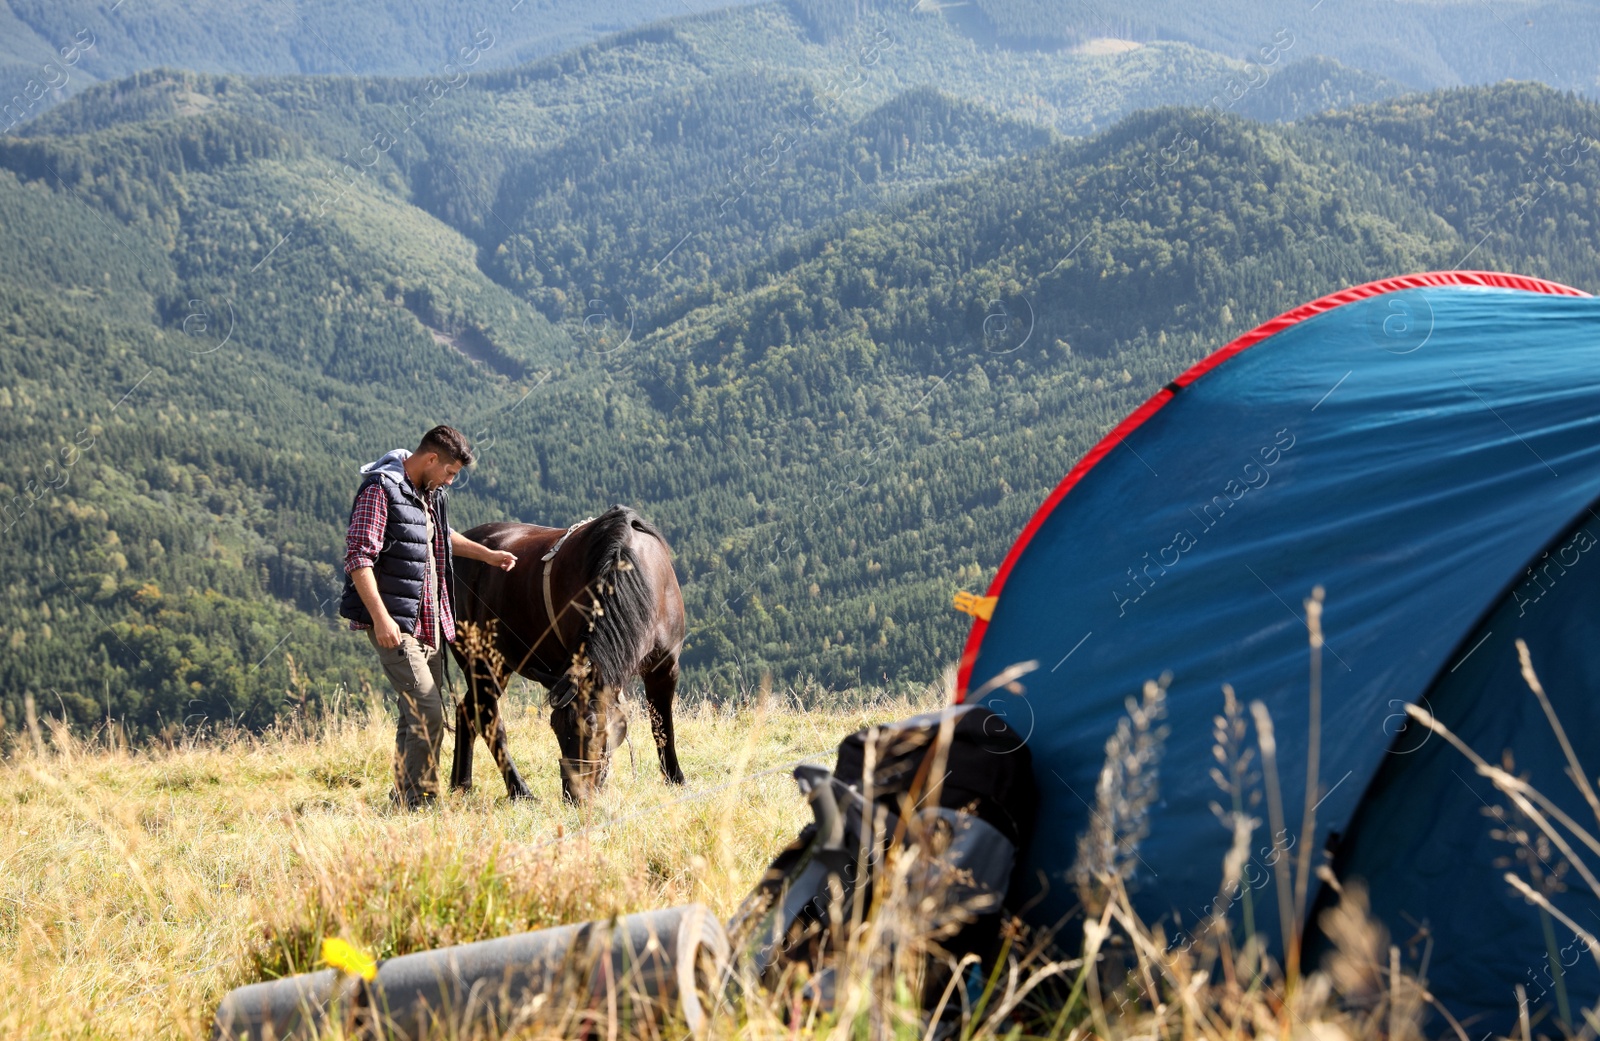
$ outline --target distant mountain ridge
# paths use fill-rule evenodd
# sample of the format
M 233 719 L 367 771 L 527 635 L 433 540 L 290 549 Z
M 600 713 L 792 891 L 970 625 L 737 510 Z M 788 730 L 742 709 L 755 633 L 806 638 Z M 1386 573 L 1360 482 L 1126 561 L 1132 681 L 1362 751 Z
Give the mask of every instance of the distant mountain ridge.
M 1600 42 L 1600 8 L 1580 0 L 1533 0 L 1504 6 L 1469 0 L 1318 0 L 1289 4 L 1263 0 L 1229 0 L 1225 3 L 1195 3 L 1188 0 L 1142 0 L 1114 5 L 1058 3 L 1054 0 L 973 0 L 984 35 L 1003 46 L 1068 47 L 1099 38 L 1184 42 L 1242 60 L 1255 60 L 1277 30 L 1288 28 L 1302 38 L 1304 51 L 1401 82 L 1414 89 L 1497 82 L 1509 78 L 1538 81 L 1595 96 L 1600 89 L 1600 70 L 1592 59 Z
M 444 7 L 387 0 L 358 0 L 336 5 L 284 5 L 275 0 L 202 1 L 123 0 L 110 6 L 86 0 L 5 0 L 0 7 L 0 132 L 13 130 L 89 85 L 163 66 L 223 74 L 435 77 L 448 82 L 464 73 L 512 68 L 644 26 L 704 21 L 737 26 L 739 3 L 694 4 L 664 0 L 467 0 Z M 1600 43 L 1600 10 L 1579 0 L 1531 0 L 1508 14 L 1469 0 L 1409 4 L 1372 0 L 1281 6 L 1265 0 L 1199 4 L 1169 0 L 1143 0 L 1114 7 L 1061 5 L 1052 0 L 976 0 L 970 5 L 914 5 L 920 16 L 938 20 L 968 44 L 992 52 L 1064 55 L 1103 40 L 1188 44 L 1228 60 L 1258 62 L 1276 33 L 1290 30 L 1301 41 L 1293 59 L 1329 58 L 1367 78 L 1413 89 L 1526 78 L 1593 95 L 1600 90 L 1600 75 L 1591 58 Z M 907 8 L 881 0 L 767 0 L 759 5 L 780 9 L 815 43 L 836 43 L 863 19 Z M 1329 103 L 1346 104 L 1365 99 L 1333 96 Z
M 70 95 L 88 83 L 115 80 L 146 69 L 165 67 L 248 75 L 452 76 L 478 33 L 488 31 L 496 42 L 485 56 L 487 68 L 514 65 L 574 48 L 621 30 L 707 8 L 668 0 L 588 0 L 581 4 L 555 0 L 462 0 L 446 5 L 380 0 L 286 4 L 273 0 L 125 0 L 108 4 L 87 0 L 5 0 L 0 5 L 0 88 L 8 98 L 22 93 L 31 80 Z M 61 47 L 94 41 L 83 61 L 64 62 Z

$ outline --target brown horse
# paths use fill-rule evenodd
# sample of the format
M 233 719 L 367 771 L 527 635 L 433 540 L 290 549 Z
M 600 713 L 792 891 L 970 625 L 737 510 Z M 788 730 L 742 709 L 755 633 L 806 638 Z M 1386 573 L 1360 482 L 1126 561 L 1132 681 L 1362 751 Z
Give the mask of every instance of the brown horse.
M 612 752 L 627 735 L 619 694 L 633 676 L 642 677 L 647 710 L 663 774 L 671 784 L 685 781 L 676 756 L 672 712 L 685 629 L 683 601 L 667 544 L 659 532 L 629 507 L 614 505 L 598 517 L 564 529 L 498 521 L 473 528 L 465 536 L 491 548 L 513 552 L 519 560 L 509 573 L 465 558 L 455 561 L 455 603 L 464 631 L 450 648 L 467 678 L 466 698 L 458 704 L 452 788 L 470 789 L 475 739 L 483 736 L 514 800 L 531 795 L 509 757 L 498 701 L 513 671 L 548 687 L 552 727 L 558 740 L 563 793 L 569 801 L 583 803 L 604 784 Z

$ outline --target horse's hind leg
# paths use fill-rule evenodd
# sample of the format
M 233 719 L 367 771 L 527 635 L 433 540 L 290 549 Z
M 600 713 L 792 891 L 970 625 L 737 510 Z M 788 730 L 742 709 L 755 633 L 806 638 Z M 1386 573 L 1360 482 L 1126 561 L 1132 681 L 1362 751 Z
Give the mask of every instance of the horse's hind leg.
M 643 673 L 646 705 L 663 775 L 668 782 L 675 784 L 685 784 L 685 779 L 677 758 L 672 711 L 679 671 L 677 657 L 669 656 L 653 668 Z
M 454 791 L 470 791 L 472 784 L 472 766 L 474 747 L 476 737 L 474 723 L 467 704 L 464 700 L 456 705 L 456 731 L 451 779 L 451 786 Z
M 503 694 L 502 680 L 483 662 L 477 661 L 468 676 L 468 699 L 458 711 L 456 767 L 453 771 L 452 783 L 463 790 L 471 788 L 471 767 L 475 738 L 482 736 L 506 784 L 508 796 L 513 800 L 530 798 L 531 794 L 510 759 L 506 731 L 500 712 L 500 701 Z
M 510 758 L 506 731 L 500 710 L 500 704 L 503 691 L 499 683 L 494 683 L 492 695 L 480 698 L 475 726 L 484 738 L 493 759 L 505 782 L 508 796 L 513 800 L 531 798 L 532 794 L 523 781 Z
M 495 762 L 501 773 L 506 786 L 508 797 L 513 800 L 528 799 L 533 796 L 510 758 L 506 733 L 499 711 L 499 698 L 491 704 L 491 718 L 485 732 L 486 739 Z
M 472 788 L 473 761 L 476 738 L 482 734 L 480 706 L 484 697 L 491 697 L 495 686 L 492 676 L 483 662 L 473 660 L 462 663 L 467 689 L 462 701 L 457 704 L 455 741 L 451 780 L 452 790 L 466 792 Z

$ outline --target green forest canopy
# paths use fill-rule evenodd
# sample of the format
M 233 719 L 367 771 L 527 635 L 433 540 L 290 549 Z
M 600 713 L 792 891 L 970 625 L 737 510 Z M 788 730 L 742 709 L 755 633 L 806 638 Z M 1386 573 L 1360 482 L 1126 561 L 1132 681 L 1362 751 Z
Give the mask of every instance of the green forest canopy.
M 620 500 L 641 509 L 673 543 L 690 615 L 687 681 L 722 696 L 762 674 L 834 687 L 927 682 L 956 657 L 967 621 L 947 606 L 956 588 L 981 588 L 1042 496 L 1104 431 L 1183 367 L 1278 310 L 1352 282 L 1463 263 L 1600 286 L 1593 221 L 1600 108 L 1570 93 L 1525 83 L 1410 96 L 1311 117 L 1292 105 L 1338 88 L 1349 69 L 1310 63 L 1277 102 L 1293 125 L 1251 122 L 1243 105 L 1207 108 L 1190 75 L 1237 73 L 1183 44 L 1067 61 L 1021 52 L 998 112 L 980 96 L 980 67 L 936 64 L 952 30 L 928 19 L 865 21 L 864 34 L 824 43 L 771 7 L 738 10 L 740 52 L 791 55 L 791 73 L 756 76 L 716 45 L 716 18 L 653 29 L 443 90 L 421 81 L 233 77 L 156 71 L 85 92 L 0 146 L 0 420 L 20 462 L 0 479 L 4 567 L 0 713 L 14 726 L 23 693 L 83 724 L 116 717 L 138 733 L 229 719 L 260 727 L 300 699 L 325 700 L 373 675 L 365 648 L 333 619 L 345 520 L 358 466 L 442 420 L 468 431 L 483 459 L 455 490 L 457 526 L 508 517 L 564 525 Z M 1079 77 L 1097 87 L 1049 119 L 1024 119 L 1014 98 Z M 1061 133 L 1170 94 L 1200 100 L 1138 113 L 1081 140 Z M 840 78 L 810 75 L 799 61 L 822 56 Z

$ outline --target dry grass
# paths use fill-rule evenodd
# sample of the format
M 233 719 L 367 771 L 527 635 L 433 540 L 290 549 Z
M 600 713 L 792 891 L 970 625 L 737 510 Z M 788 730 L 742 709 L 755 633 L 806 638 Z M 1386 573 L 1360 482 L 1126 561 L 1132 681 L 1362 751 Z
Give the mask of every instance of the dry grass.
M 512 806 L 481 755 L 477 790 L 417 815 L 394 812 L 388 802 L 393 725 L 382 711 L 148 751 L 84 742 L 59 728 L 17 741 L 0 772 L 0 956 L 0 1037 L 207 1037 L 217 1000 L 232 986 L 314 968 L 323 937 L 340 936 L 380 958 L 526 930 L 699 901 L 727 920 L 770 860 L 810 816 L 787 774 L 801 758 L 831 763 L 834 744 L 851 730 L 933 708 L 948 698 L 937 688 L 916 701 L 882 700 L 801 711 L 792 698 L 756 697 L 723 710 L 704 703 L 679 714 L 679 752 L 691 784 L 686 792 L 661 783 L 652 747 L 620 750 L 605 794 L 584 810 L 561 802 L 554 740 L 538 710 L 512 703 L 507 717 L 514 751 L 536 800 Z M 1424 985 L 1400 971 L 1398 951 L 1367 912 L 1366 893 L 1351 885 L 1322 922 L 1337 951 L 1317 972 L 1300 972 L 1293 937 L 1280 964 L 1248 927 L 1243 943 L 1219 913 L 1180 943 L 1138 920 L 1123 882 L 1158 788 L 1166 681 L 1150 683 L 1107 744 L 1107 766 L 1096 793 L 1101 830 L 1085 836 L 1073 875 L 1087 910 L 1082 937 L 1066 955 L 1011 923 L 1005 956 L 979 995 L 947 990 L 948 1025 L 963 1039 L 1039 1037 L 1117 1041 L 1419 1041 L 1433 1002 Z M 929 953 L 938 951 L 941 876 L 920 856 L 914 827 L 909 851 L 886 862 L 874 909 L 835 909 L 837 1002 L 830 1012 L 805 999 L 798 975 L 769 992 L 738 979 L 708 1028 L 715 1038 L 933 1039 L 915 1000 Z M 1233 851 L 1218 866 L 1220 910 L 1230 906 L 1256 828 L 1284 829 L 1271 722 L 1259 704 L 1246 707 L 1227 690 L 1216 727 L 1219 824 L 1234 835 Z M 1312 863 L 1281 857 L 1274 888 L 1289 915 L 1298 917 Z M 1476 761 L 1539 824 L 1545 804 L 1503 771 Z M 594 1024 L 610 1037 L 678 1038 L 682 1030 L 612 1023 Z M 561 1036 L 576 1020 L 565 1014 L 563 1029 L 518 1031 L 518 1036 Z M 1577 828 L 1581 842 L 1600 853 L 1600 841 Z M 1263 788 L 1269 822 L 1255 817 Z
M 618 751 L 607 791 L 583 811 L 561 803 L 554 737 L 536 708 L 511 706 L 508 722 L 513 751 L 536 800 L 512 806 L 482 753 L 474 791 L 420 815 L 396 813 L 387 802 L 394 724 L 381 713 L 149 751 L 86 742 L 61 729 L 15 742 L 0 771 L 0 999 L 0 1037 L 205 1037 L 218 999 L 233 986 L 311 967 L 323 935 L 341 935 L 382 957 L 556 924 L 698 901 L 727 918 L 773 856 L 809 816 L 785 767 L 812 753 L 829 764 L 836 741 L 852 729 L 926 708 L 898 700 L 803 713 L 777 698 L 726 712 L 704 703 L 679 714 L 679 749 L 689 789 L 664 785 L 648 737 Z M 648 736 L 648 725 L 636 718 L 630 732 Z

